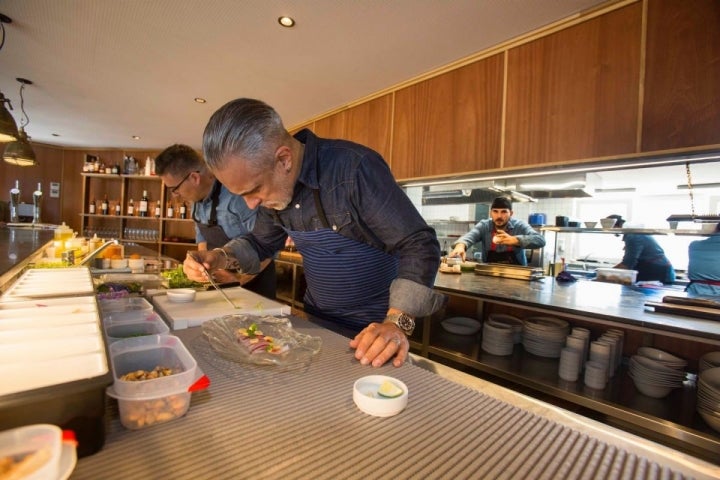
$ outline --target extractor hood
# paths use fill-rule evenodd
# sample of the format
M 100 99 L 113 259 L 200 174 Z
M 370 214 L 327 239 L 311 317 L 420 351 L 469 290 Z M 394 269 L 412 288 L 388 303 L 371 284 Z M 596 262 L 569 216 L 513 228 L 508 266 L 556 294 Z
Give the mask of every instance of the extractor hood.
M 422 205 L 429 205 L 473 204 L 482 203 L 491 203 L 497 196 L 506 196 L 511 198 L 513 202 L 536 202 L 536 199 L 522 193 L 513 190 L 504 185 L 497 185 L 492 182 L 479 182 L 474 184 L 457 186 L 445 185 L 424 187 L 422 194 Z
M 556 198 L 579 198 L 591 196 L 585 173 L 573 175 L 557 175 L 518 179 L 507 179 L 495 181 L 471 182 L 459 185 L 434 185 L 423 187 L 422 200 L 423 205 L 471 204 L 478 203 L 490 203 L 498 196 L 509 196 L 513 202 L 535 202 L 539 199 Z

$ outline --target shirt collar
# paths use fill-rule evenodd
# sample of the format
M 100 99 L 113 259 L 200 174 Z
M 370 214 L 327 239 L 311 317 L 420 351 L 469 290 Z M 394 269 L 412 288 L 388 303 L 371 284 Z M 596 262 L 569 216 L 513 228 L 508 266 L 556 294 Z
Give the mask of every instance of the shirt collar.
M 319 183 L 318 156 L 319 138 L 312 132 L 308 129 L 304 129 L 294 135 L 293 137 L 305 145 L 301 170 L 297 180 L 312 189 L 319 189 Z

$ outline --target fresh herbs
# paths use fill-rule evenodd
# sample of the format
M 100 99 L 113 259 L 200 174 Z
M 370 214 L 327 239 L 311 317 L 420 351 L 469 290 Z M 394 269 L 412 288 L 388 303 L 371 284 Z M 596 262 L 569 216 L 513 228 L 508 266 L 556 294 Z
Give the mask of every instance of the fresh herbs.
M 172 289 L 173 288 L 188 288 L 201 287 L 203 284 L 194 281 L 189 279 L 185 274 L 182 269 L 182 265 L 178 265 L 175 269 L 163 271 L 161 275 L 168 280 L 168 287 Z

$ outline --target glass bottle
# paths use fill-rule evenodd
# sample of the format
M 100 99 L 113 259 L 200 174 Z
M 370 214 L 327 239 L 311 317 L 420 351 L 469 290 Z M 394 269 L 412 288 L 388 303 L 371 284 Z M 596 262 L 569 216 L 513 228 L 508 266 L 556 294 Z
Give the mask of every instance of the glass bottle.
M 39 182 L 37 185 L 37 190 L 33 192 L 33 224 L 37 224 L 41 223 L 42 195 L 41 183 Z
M 140 201 L 139 210 L 139 216 L 142 217 L 147 217 L 148 215 L 149 201 L 146 190 L 143 190 L 143 193 Z
M 181 220 L 182 219 L 186 219 L 187 217 L 187 211 L 186 206 L 184 201 L 183 201 L 180 206 L 179 212 Z
M 154 212 L 154 214 L 156 218 L 160 218 L 161 214 L 161 207 L 160 200 L 157 200 Z
M 108 215 L 109 206 L 108 201 L 107 194 L 106 194 L 103 199 L 101 205 L 101 214 L 104 215 Z
M 168 202 L 167 210 L 166 215 L 167 218 L 174 218 L 174 208 L 172 203 L 170 202 Z
M 93 198 L 89 204 L 88 211 L 88 213 L 92 215 L 96 214 L 96 202 L 94 198 Z
M 15 182 L 15 187 L 10 190 L 10 222 L 16 223 L 19 222 L 19 216 L 18 211 L 20 200 L 20 195 L 19 182 L 17 179 Z
M 115 214 L 116 216 L 120 216 L 122 214 L 121 211 L 121 205 L 120 200 L 118 200 L 115 205 Z
M 134 201 L 133 199 L 130 199 L 127 209 L 127 215 L 130 216 L 134 216 L 135 212 Z

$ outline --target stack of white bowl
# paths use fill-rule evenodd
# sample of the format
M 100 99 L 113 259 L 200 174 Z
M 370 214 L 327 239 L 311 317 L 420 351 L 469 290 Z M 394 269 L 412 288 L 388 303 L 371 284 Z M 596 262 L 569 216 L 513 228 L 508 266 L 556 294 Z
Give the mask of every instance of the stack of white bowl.
M 481 347 L 483 351 L 495 355 L 504 356 L 513 354 L 514 340 L 513 326 L 489 318 L 483 324 L 483 329 Z
M 601 390 L 605 388 L 608 376 L 606 364 L 592 360 L 585 363 L 585 370 L 584 381 L 585 385 L 591 388 Z
M 673 389 L 682 387 L 685 376 L 683 369 L 687 364 L 685 360 L 658 349 L 647 347 L 640 347 L 636 355 L 630 357 L 629 374 L 638 390 L 645 395 L 655 398 L 665 398 Z
M 558 375 L 562 379 L 571 382 L 576 382 L 582 369 L 583 361 L 582 359 L 583 351 L 575 348 L 566 347 L 561 350 Z
M 699 372 L 702 372 L 708 369 L 713 368 L 720 367 L 720 351 L 716 351 L 712 352 L 709 352 L 701 356 L 699 360 Z
M 715 367 L 704 370 L 699 374 L 698 383 L 697 404 L 696 408 L 698 412 L 708 425 L 712 427 L 716 431 L 720 432 L 720 367 Z
M 568 322 L 552 317 L 542 317 L 538 316 L 525 319 L 524 324 L 523 338 L 522 342 L 524 347 L 527 352 L 540 356 L 550 358 L 560 358 L 562 349 L 565 347 L 566 338 L 570 330 Z
M 511 315 L 495 313 L 488 316 L 489 320 L 509 325 L 513 328 L 513 340 L 515 344 L 522 343 L 524 324 L 522 320 L 517 317 Z

